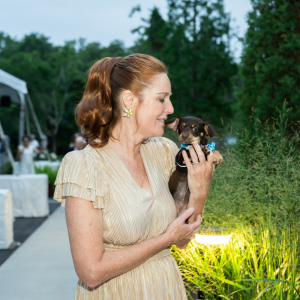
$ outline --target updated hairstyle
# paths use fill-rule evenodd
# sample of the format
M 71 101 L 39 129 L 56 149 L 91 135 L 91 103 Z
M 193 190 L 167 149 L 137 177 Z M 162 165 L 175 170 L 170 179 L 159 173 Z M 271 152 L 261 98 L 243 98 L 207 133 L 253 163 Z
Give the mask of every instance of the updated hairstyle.
M 119 57 L 112 58 L 108 57 L 102 59 L 96 62 L 90 69 L 85 90 L 82 99 L 77 106 L 75 112 L 75 116 L 76 122 L 80 129 L 82 135 L 90 146 L 97 148 L 105 146 L 112 135 L 112 131 L 122 116 L 121 105 L 119 97 L 122 91 L 129 90 L 142 102 L 143 96 L 143 92 L 145 88 L 150 87 L 154 76 L 163 73 L 167 73 L 167 68 L 161 61 L 151 56 L 143 54 L 133 54 L 123 58 Z

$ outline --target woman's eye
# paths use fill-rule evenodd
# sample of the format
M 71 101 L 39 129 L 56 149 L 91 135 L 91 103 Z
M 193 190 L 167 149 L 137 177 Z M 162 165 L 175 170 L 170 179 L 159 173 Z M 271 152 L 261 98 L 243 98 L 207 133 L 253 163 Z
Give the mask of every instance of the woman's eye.
M 163 103 L 165 102 L 165 99 L 159 99 L 160 102 Z

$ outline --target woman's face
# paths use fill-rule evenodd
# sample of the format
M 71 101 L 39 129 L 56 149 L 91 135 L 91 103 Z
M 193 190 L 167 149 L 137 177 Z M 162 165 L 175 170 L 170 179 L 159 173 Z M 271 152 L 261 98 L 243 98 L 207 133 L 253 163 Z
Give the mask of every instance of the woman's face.
M 139 124 L 138 131 L 146 137 L 162 136 L 164 132 L 164 122 L 167 118 L 168 114 L 173 114 L 174 110 L 173 106 L 170 100 L 171 92 L 171 84 L 167 74 L 162 73 L 155 76 L 152 82 L 152 86 L 144 91 L 143 99 L 139 107 L 137 114 L 138 126 Z
M 29 138 L 25 137 L 23 139 L 23 144 L 26 148 L 28 146 L 30 141 L 29 142 Z

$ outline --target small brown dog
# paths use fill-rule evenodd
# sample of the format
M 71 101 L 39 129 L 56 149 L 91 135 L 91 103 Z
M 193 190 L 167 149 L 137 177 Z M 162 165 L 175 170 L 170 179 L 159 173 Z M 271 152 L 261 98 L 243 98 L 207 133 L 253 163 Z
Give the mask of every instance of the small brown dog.
M 189 159 L 191 160 L 189 152 L 186 148 L 193 143 L 198 143 L 200 146 L 204 154 L 206 159 L 209 154 L 214 148 L 214 142 L 212 145 L 208 145 L 206 136 L 210 137 L 217 136 L 216 133 L 210 125 L 205 123 L 200 119 L 190 116 L 182 118 L 177 117 L 168 121 L 165 121 L 165 125 L 173 130 L 178 132 L 179 136 L 179 141 L 182 143 L 181 148 L 176 156 L 175 162 L 176 164 L 176 169 L 171 176 L 169 182 L 169 188 L 176 204 L 178 215 L 187 208 L 187 206 L 189 199 L 190 193 L 187 180 L 187 168 L 183 158 L 182 151 L 186 149 Z M 223 158 L 218 151 L 214 151 L 214 168 L 223 163 Z M 203 208 L 204 210 L 204 203 Z

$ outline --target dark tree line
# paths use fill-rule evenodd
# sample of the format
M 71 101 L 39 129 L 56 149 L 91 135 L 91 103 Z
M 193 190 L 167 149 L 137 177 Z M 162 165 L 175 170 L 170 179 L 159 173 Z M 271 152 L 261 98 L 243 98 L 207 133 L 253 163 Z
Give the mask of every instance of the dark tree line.
M 212 1 L 202 0 L 168 0 L 168 19 L 164 21 L 157 8 L 153 9 L 149 19 L 145 25 L 135 29 L 140 33 L 141 37 L 133 49 L 151 54 L 161 59 L 169 68 L 169 75 L 171 80 L 173 93 L 173 101 L 175 108 L 175 113 L 181 116 L 188 115 L 196 115 L 214 124 L 220 124 L 221 118 L 229 120 L 232 116 L 232 105 L 235 100 L 232 96 L 232 78 L 237 72 L 237 67 L 230 50 L 230 39 L 231 35 L 230 22 L 230 16 L 224 12 L 223 0 Z
M 76 105 L 81 98 L 85 84 L 86 76 L 90 66 L 96 61 L 106 56 L 123 56 L 127 54 L 121 41 L 114 41 L 107 47 L 103 47 L 98 43 L 92 43 L 86 44 L 84 38 L 77 41 L 66 42 L 64 46 L 55 46 L 50 43 L 48 38 L 39 34 L 34 34 L 26 35 L 22 40 L 18 41 L 13 39 L 4 33 L 0 33 L 0 68 L 13 75 L 27 82 L 27 86 L 39 120 L 41 124 L 43 132 L 48 136 L 51 146 L 51 151 L 64 152 L 70 142 L 71 137 L 73 133 L 78 131 L 77 127 L 74 121 L 74 109 Z M 18 130 L 18 107 L 12 104 L 10 108 L 0 108 L 0 119 L 7 132 L 12 138 L 13 144 L 17 144 Z M 31 132 L 37 133 L 32 121 Z
M 243 84 L 242 89 L 238 92 L 237 96 L 240 101 L 240 107 L 243 113 L 245 124 L 249 124 L 249 118 L 247 118 L 255 109 L 254 114 L 262 123 L 271 118 L 278 118 L 278 112 L 276 108 L 281 108 L 286 99 L 288 109 L 292 108 L 290 115 L 290 121 L 289 128 L 299 130 L 300 110 L 300 17 L 300 2 L 296 0 L 252 0 L 253 9 L 248 16 L 248 20 L 249 28 L 245 37 L 243 53 L 241 63 L 241 77 Z

